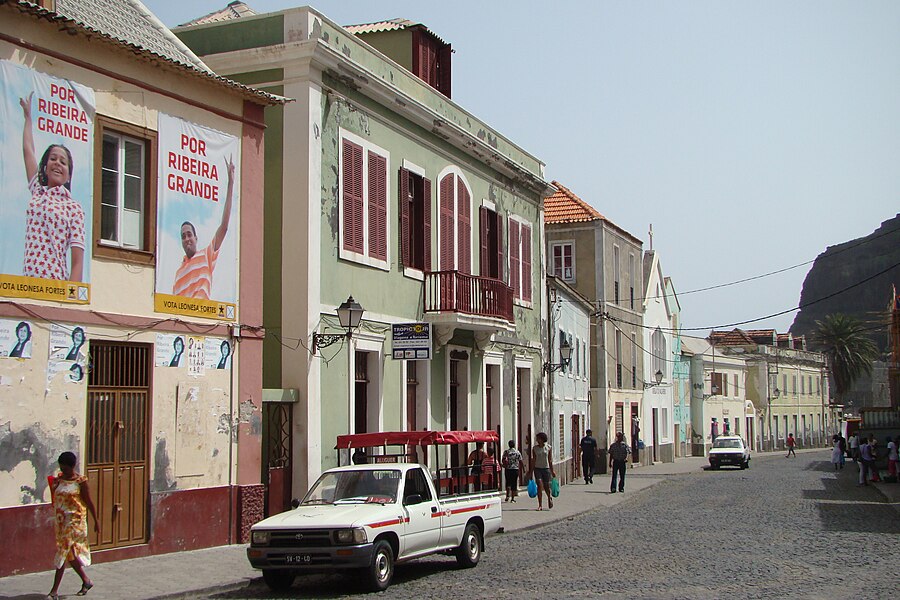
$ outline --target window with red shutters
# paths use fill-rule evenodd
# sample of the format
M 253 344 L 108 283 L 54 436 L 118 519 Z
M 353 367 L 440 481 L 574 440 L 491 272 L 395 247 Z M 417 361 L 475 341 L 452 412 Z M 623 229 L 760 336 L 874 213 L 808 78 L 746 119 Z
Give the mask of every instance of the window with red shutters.
M 341 130 L 340 213 L 339 253 L 341 258 L 357 262 L 383 270 L 390 270 L 390 249 L 388 238 L 391 227 L 387 221 L 389 184 L 387 177 L 390 159 L 387 152 L 350 132 Z
M 521 264 L 522 262 L 521 272 L 522 290 L 521 299 L 526 302 L 531 302 L 532 298 L 532 265 L 531 256 L 532 252 L 531 241 L 531 225 L 521 224 Z
M 439 269 L 443 271 L 455 270 L 455 247 L 454 232 L 455 228 L 454 191 L 454 174 L 447 174 L 440 182 L 439 214 L 440 256 Z
M 400 236 L 400 258 L 402 266 L 411 266 L 412 247 L 413 243 L 410 235 L 411 229 L 410 221 L 412 217 L 414 197 L 411 191 L 414 187 L 414 183 L 412 179 L 413 174 L 404 168 L 400 168 L 398 178 L 398 210 L 400 222 L 399 234 Z
M 461 178 L 457 176 L 458 248 L 459 255 L 457 269 L 462 273 L 470 274 L 472 272 L 471 265 L 471 206 L 470 195 Z
M 343 249 L 362 254 L 364 250 L 363 240 L 364 236 L 363 223 L 363 151 L 362 147 L 344 138 L 342 146 L 343 220 Z
M 520 257 L 520 223 L 510 218 L 509 223 L 509 237 L 510 259 L 510 277 L 509 284 L 513 291 L 513 296 L 517 298 L 520 297 L 520 272 L 521 268 Z
M 482 205 L 479 209 L 480 241 L 479 248 L 480 276 L 497 279 L 502 279 L 503 268 L 502 263 L 502 220 L 498 213 Z
M 386 158 L 369 150 L 368 155 L 368 202 L 369 256 L 381 260 L 387 260 L 387 163 Z
M 399 171 L 399 180 L 400 246 L 401 262 L 402 266 L 424 271 L 431 268 L 431 181 L 402 167 Z

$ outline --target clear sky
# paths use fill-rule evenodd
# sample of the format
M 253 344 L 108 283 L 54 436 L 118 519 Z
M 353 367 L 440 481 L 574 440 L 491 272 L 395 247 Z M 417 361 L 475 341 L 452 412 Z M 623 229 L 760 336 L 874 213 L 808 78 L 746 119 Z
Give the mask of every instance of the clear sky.
M 320 0 L 313 5 L 331 20 L 344 25 L 401 17 L 421 22 L 453 46 L 453 100 L 546 163 L 547 180 L 558 180 L 649 247 L 648 227 L 653 224 L 653 247 L 679 293 L 683 326 L 702 328 L 749 320 L 797 306 L 808 266 L 719 290 L 689 293 L 697 289 L 751 277 L 812 260 L 829 246 L 868 234 L 900 211 L 900 1 L 721 1 L 567 2 L 456 0 L 452 2 Z M 170 28 L 225 6 L 228 0 L 145 0 L 145 4 Z M 304 5 L 286 0 L 246 0 L 258 14 Z M 787 331 L 795 313 L 743 326 Z

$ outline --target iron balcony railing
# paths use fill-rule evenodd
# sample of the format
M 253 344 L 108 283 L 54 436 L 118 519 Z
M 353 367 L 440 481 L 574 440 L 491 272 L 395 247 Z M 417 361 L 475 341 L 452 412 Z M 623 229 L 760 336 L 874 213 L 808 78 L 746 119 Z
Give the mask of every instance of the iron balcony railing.
M 504 319 L 509 322 L 513 322 L 513 289 L 498 279 L 476 276 L 455 271 L 439 271 L 425 273 L 425 313 L 461 313 L 471 315 Z

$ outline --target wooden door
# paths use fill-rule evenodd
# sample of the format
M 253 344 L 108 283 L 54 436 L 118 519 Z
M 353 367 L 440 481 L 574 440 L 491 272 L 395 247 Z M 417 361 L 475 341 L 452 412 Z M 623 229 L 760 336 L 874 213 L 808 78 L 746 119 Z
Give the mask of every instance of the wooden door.
M 265 402 L 263 406 L 264 416 L 263 446 L 264 466 L 264 480 L 267 484 L 266 516 L 277 514 L 290 508 L 292 485 L 292 442 L 291 438 L 292 422 L 292 403 Z
M 88 436 L 85 469 L 101 526 L 100 538 L 91 528 L 90 543 L 93 549 L 115 548 L 147 542 L 149 499 L 149 468 L 148 459 L 151 346 L 143 344 L 123 344 L 92 341 L 90 349 L 91 364 L 88 389 Z
M 579 433 L 580 435 L 579 415 L 572 415 L 571 420 L 571 456 L 573 457 L 572 466 L 572 479 L 575 480 L 581 477 L 581 464 L 580 441 Z

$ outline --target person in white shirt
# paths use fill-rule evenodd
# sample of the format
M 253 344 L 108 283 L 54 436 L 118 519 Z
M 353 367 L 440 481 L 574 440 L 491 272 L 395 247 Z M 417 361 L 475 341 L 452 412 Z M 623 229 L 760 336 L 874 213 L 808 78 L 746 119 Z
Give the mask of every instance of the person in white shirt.
M 896 478 L 898 474 L 897 470 L 898 456 L 898 440 L 900 440 L 900 436 L 897 438 L 893 439 L 889 437 L 887 446 L 888 452 L 888 467 L 889 475 Z

